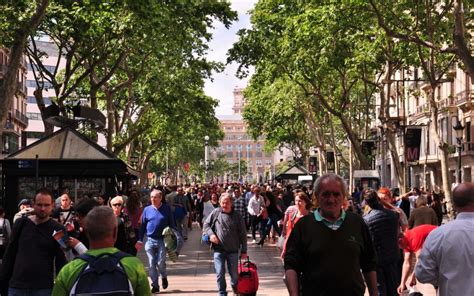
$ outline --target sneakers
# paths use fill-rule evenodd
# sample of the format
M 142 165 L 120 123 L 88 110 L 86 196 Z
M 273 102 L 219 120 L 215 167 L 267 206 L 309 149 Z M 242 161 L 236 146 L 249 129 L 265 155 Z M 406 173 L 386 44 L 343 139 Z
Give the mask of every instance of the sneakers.
M 168 285 L 168 281 L 166 277 L 165 279 L 163 276 L 162 281 L 162 285 L 163 289 L 167 289 Z
M 160 291 L 160 290 L 159 286 L 152 286 L 151 293 L 154 294 L 159 293 Z

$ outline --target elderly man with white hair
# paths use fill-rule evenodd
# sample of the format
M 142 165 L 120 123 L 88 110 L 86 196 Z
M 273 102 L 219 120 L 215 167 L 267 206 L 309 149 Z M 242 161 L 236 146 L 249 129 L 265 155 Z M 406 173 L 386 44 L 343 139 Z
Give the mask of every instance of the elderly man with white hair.
M 212 248 L 214 252 L 214 264 L 217 277 L 218 295 L 227 295 L 225 275 L 225 269 L 226 261 L 231 279 L 231 284 L 234 294 L 237 294 L 238 272 L 238 268 L 239 250 L 242 258 L 246 258 L 247 245 L 246 234 L 246 227 L 242 216 L 237 212 L 232 209 L 232 199 L 231 195 L 227 193 L 223 193 L 220 198 L 220 207 L 215 209 L 207 218 L 203 226 L 203 232 L 208 235 L 212 244 Z

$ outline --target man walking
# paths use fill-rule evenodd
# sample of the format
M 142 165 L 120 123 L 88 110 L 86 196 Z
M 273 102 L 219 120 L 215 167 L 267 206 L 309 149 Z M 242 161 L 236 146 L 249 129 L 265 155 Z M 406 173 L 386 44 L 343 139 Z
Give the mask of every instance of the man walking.
M 187 223 L 188 221 L 187 214 L 189 211 L 187 203 L 187 199 L 184 194 L 184 190 L 181 186 L 177 188 L 177 194 L 173 196 L 172 203 L 172 207 L 175 220 L 177 227 L 178 232 L 183 236 L 184 240 L 187 240 Z
M 473 254 L 474 238 L 474 183 L 462 183 L 453 190 L 453 203 L 455 208 L 458 213 L 456 220 L 452 221 L 433 230 L 428 236 L 419 257 L 418 263 L 415 270 L 416 278 L 423 283 L 430 283 L 438 288 L 438 295 L 442 296 L 449 295 L 474 295 L 474 279 L 472 275 L 474 268 L 474 258 Z
M 11 241 L 7 248 L 6 252 L 0 273 L 0 284 L 5 285 L 9 284 L 8 295 L 29 295 L 36 296 L 51 295 L 53 286 L 54 270 L 59 271 L 66 263 L 66 259 L 64 254 L 59 245 L 52 236 L 55 231 L 65 231 L 65 227 L 50 218 L 54 205 L 54 199 L 52 193 L 46 189 L 41 189 L 37 191 L 33 201 L 34 214 L 29 216 L 18 219 L 13 226 Z
M 344 200 L 348 194 L 347 186 L 342 178 L 335 174 L 327 174 L 318 178 L 314 185 L 314 193 L 320 206 L 313 214 L 302 217 L 295 225 L 287 242 L 284 263 L 285 273 L 290 296 L 300 295 L 300 287 L 303 295 L 340 295 L 363 296 L 365 291 L 363 276 L 368 289 L 369 295 L 377 295 L 376 276 L 376 257 L 368 227 L 362 218 L 355 214 L 342 210 Z M 301 279 L 301 288 L 298 280 Z
M 370 208 L 366 215 L 363 217 L 368 226 L 376 252 L 377 258 L 377 286 L 379 295 L 386 296 L 398 296 L 397 289 L 400 283 L 400 274 L 398 268 L 398 261 L 400 254 L 398 245 L 399 223 L 398 213 L 384 208 L 380 202 L 376 191 L 371 189 L 365 189 L 362 193 L 363 198 L 367 203 Z
M 231 284 L 234 294 L 237 294 L 239 249 L 242 258 L 246 258 L 247 245 L 245 224 L 243 218 L 236 211 L 232 209 L 232 199 L 229 193 L 223 193 L 220 198 L 220 207 L 215 209 L 209 216 L 204 223 L 204 233 L 207 233 L 210 239 L 214 253 L 214 264 L 217 277 L 217 284 L 220 295 L 227 295 L 225 275 L 225 265 L 227 264 L 228 269 L 231 279 Z
M 93 209 L 87 214 L 85 224 L 86 233 L 89 240 L 90 250 L 85 254 L 97 259 L 106 256 L 110 256 L 118 254 L 119 250 L 113 247 L 117 237 L 117 220 L 112 210 L 104 205 Z M 128 287 L 130 282 L 134 295 L 150 295 L 150 290 L 146 273 L 143 265 L 139 259 L 133 256 L 126 256 L 119 260 L 121 267 L 125 273 L 128 280 L 122 276 L 124 282 L 102 283 L 102 287 L 105 286 L 114 287 L 123 286 Z M 76 281 L 79 287 L 80 280 L 79 276 L 86 266 L 87 261 L 80 259 L 76 259 L 67 264 L 58 275 L 56 279 L 52 295 L 55 296 L 68 296 L 75 285 Z M 82 291 L 82 293 L 92 293 L 92 291 L 111 294 L 113 291 L 108 290 L 102 291 L 95 291 L 96 287 L 86 287 L 92 290 Z M 76 290 L 77 293 L 81 292 Z
M 168 285 L 166 266 L 166 251 L 162 233 L 163 233 L 164 228 L 169 227 L 175 228 L 175 225 L 172 213 L 170 207 L 166 204 L 162 202 L 163 196 L 162 192 L 156 189 L 153 189 L 150 194 L 151 205 L 144 209 L 142 215 L 142 221 L 136 246 L 137 252 L 143 247 L 143 238 L 145 234 L 147 237 L 145 248 L 149 261 L 149 267 L 150 277 L 152 281 L 152 293 L 157 293 L 161 290 L 158 281 L 159 278 L 158 273 L 160 273 L 162 280 L 162 285 L 163 289 L 167 289 Z
M 240 187 L 235 187 L 233 193 L 233 204 L 234 210 L 240 214 L 244 221 L 246 226 L 246 229 L 248 229 L 248 215 L 247 206 L 245 200 L 245 199 L 241 194 Z

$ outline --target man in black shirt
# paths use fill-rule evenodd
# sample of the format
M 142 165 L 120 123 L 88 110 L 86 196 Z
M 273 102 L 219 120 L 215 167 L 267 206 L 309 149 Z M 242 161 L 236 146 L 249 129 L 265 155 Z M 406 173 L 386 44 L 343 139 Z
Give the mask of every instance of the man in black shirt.
M 376 276 L 376 266 L 375 253 L 368 228 L 363 219 L 358 215 L 342 210 L 344 199 L 348 196 L 347 187 L 340 176 L 333 174 L 322 175 L 315 183 L 314 190 L 319 206 L 314 213 L 301 218 L 295 225 L 287 242 L 284 263 L 287 284 L 290 296 L 298 296 L 301 288 L 302 295 L 327 295 L 350 296 L 363 296 L 365 291 L 364 278 L 370 295 L 377 295 Z
M 54 269 L 57 273 L 66 263 L 66 259 L 63 251 L 53 237 L 53 232 L 61 230 L 65 231 L 65 227 L 49 217 L 54 206 L 54 200 L 51 192 L 46 189 L 40 189 L 36 194 L 33 201 L 34 214 L 17 220 L 13 226 L 12 235 L 12 240 L 7 249 L 2 267 L 0 271 L 0 282 L 2 285 L 9 284 L 8 295 L 30 295 L 34 296 L 51 295 L 54 277 Z

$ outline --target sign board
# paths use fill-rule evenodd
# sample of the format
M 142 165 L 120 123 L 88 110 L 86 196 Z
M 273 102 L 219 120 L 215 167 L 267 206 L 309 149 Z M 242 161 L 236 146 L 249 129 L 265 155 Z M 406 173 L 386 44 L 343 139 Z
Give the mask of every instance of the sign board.
M 410 127 L 406 129 L 405 138 L 405 151 L 406 161 L 409 162 L 413 162 L 418 161 L 420 156 L 421 134 L 422 131 L 421 128 L 414 128 Z

